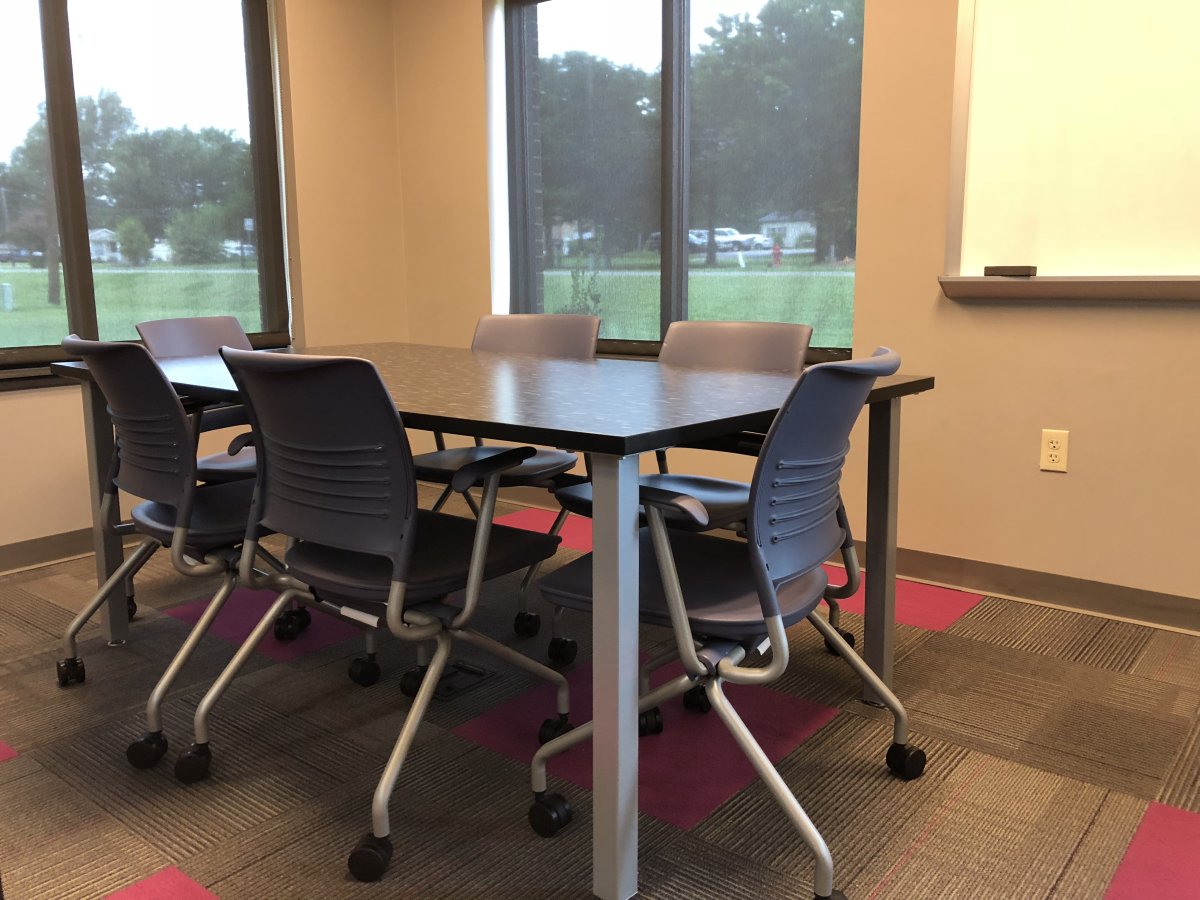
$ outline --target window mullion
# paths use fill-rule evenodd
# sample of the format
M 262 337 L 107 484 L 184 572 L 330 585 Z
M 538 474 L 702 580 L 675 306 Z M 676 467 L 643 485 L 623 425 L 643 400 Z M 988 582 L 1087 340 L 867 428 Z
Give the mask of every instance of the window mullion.
M 89 339 L 99 338 L 88 231 L 88 226 L 71 53 L 67 0 L 41 0 L 41 13 L 46 89 L 46 115 L 52 182 L 55 199 L 65 281 L 68 325 L 72 332 Z
M 687 106 L 688 92 L 690 0 L 662 0 L 663 32 L 662 83 L 661 207 L 662 223 L 660 301 L 660 338 L 672 322 L 687 319 L 687 275 L 688 127 Z

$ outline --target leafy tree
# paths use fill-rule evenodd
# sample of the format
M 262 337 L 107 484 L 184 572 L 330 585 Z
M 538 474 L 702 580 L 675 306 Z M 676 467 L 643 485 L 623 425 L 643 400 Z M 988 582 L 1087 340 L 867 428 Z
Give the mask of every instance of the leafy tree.
M 223 259 L 222 237 L 224 232 L 223 211 L 214 204 L 204 204 L 192 209 L 182 210 L 176 213 L 167 227 L 167 238 L 171 246 L 174 261 L 183 264 L 195 264 L 217 262 Z
M 136 266 L 144 266 L 149 259 L 153 243 L 140 220 L 130 217 L 120 221 L 116 230 L 118 243 L 122 257 L 128 262 Z

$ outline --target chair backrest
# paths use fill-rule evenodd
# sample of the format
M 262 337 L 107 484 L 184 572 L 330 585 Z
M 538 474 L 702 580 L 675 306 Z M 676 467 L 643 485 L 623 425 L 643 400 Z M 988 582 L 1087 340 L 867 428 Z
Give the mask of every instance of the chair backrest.
M 769 616 L 779 612 L 774 587 L 819 566 L 840 547 L 844 536 L 837 520 L 840 474 L 849 446 L 849 434 L 878 376 L 894 374 L 900 366 L 899 354 L 881 347 L 870 357 L 814 365 L 803 373 L 777 415 L 767 435 L 755 469 L 751 490 L 747 535 L 764 613 Z
M 255 540 L 269 531 L 320 544 L 387 557 L 392 561 L 396 580 L 401 580 L 411 550 L 417 509 L 416 482 L 409 442 L 396 408 L 374 365 L 363 359 L 265 353 L 224 348 L 220 351 L 238 386 L 256 436 L 258 488 L 250 518 L 248 537 Z
M 674 321 L 669 326 L 659 354 L 659 363 L 692 368 L 719 369 L 723 368 L 753 371 L 801 373 L 813 328 L 803 324 L 762 322 L 708 321 Z
M 222 346 L 228 346 L 249 351 L 253 347 L 239 321 L 233 316 L 210 316 L 206 317 L 185 317 L 149 321 L 138 324 L 136 328 L 148 351 L 157 359 L 216 355 Z
M 65 351 L 84 360 L 106 400 L 116 434 L 116 458 L 114 483 L 123 490 L 137 497 L 170 505 L 179 510 L 195 481 L 195 438 L 178 395 L 148 351 L 137 343 L 90 341 L 71 334 L 61 342 Z
M 582 315 L 538 314 L 510 314 L 506 315 L 486 315 L 479 319 L 472 343 L 472 350 L 480 351 L 518 353 L 547 357 L 588 360 L 594 358 L 600 322 L 598 317 Z

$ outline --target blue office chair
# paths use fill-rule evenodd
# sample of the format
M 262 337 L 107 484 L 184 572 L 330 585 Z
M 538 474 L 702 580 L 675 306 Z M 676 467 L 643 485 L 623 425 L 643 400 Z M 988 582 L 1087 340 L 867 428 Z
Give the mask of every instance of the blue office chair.
M 471 347 L 474 352 L 490 352 L 585 360 L 594 359 L 600 320 L 596 316 L 556 314 L 483 315 L 478 321 Z M 455 491 L 451 484 L 465 466 L 505 451 L 505 447 L 484 445 L 477 437 L 473 446 L 446 449 L 443 435 L 435 433 L 437 451 L 417 455 L 414 459 L 417 480 L 446 486 L 432 508 L 438 512 Z M 502 473 L 500 487 L 537 487 L 553 490 L 559 483 L 557 479 L 576 466 L 577 454 L 561 449 L 538 449 L 533 456 Z M 524 636 L 534 636 L 540 631 L 540 615 L 529 610 L 528 591 L 538 570 L 531 567 L 518 591 L 518 608 L 513 625 L 515 633 Z M 479 509 L 468 489 L 480 485 L 469 485 L 458 491 L 477 516 Z M 562 510 L 549 531 L 553 535 L 559 534 L 568 513 Z
M 449 486 L 457 492 L 482 481 L 483 493 L 478 520 L 418 509 L 414 467 L 406 432 L 385 386 L 371 362 L 359 359 L 257 353 L 225 348 L 222 353 L 245 402 L 258 444 L 258 488 L 241 557 L 244 578 L 255 579 L 250 567 L 261 535 L 274 531 L 293 540 L 284 557 L 285 573 L 258 584 L 282 591 L 200 703 L 195 714 L 195 742 L 176 762 L 176 777 L 189 784 L 207 777 L 211 763 L 208 718 L 215 704 L 270 628 L 276 614 L 295 598 L 314 609 L 368 629 L 388 631 L 403 640 L 437 645 L 374 795 L 371 831 L 349 857 L 350 872 L 359 880 L 378 880 L 387 869 L 391 856 L 389 802 L 400 771 L 456 640 L 466 642 L 557 686 L 557 715 L 544 722 L 539 737 L 547 741 L 569 729 L 569 691 L 564 676 L 469 628 L 485 580 L 527 568 L 554 554 L 559 537 L 493 524 L 497 492 L 504 473 L 535 455 L 532 447 L 515 447 L 481 458 L 463 468 Z M 466 590 L 460 607 L 448 595 Z
M 833 861 L 823 838 L 724 695 L 723 683 L 766 685 L 780 678 L 789 663 L 786 628 L 806 617 L 893 713 L 893 741 L 886 754 L 887 767 L 906 781 L 924 773 L 925 753 L 907 743 L 907 715 L 899 700 L 816 610 L 828 585 L 822 564 L 844 541 L 838 519 L 840 475 L 853 425 L 877 377 L 897 371 L 900 356 L 881 347 L 871 358 L 815 365 L 802 375 L 766 436 L 752 480 L 745 542 L 698 532 L 709 522 L 706 508 L 697 498 L 651 486 L 641 487 L 641 501 L 650 526 L 642 530 L 639 592 L 641 620 L 671 628 L 685 673 L 640 696 L 639 709 L 645 711 L 698 685 L 816 857 L 815 890 L 817 898 L 841 897 L 833 888 Z M 534 758 L 532 770 L 534 801 L 528 816 L 536 832 L 549 838 L 571 821 L 571 807 L 562 795 L 547 793 L 546 766 L 549 759 L 591 736 L 591 722 L 543 745 Z M 585 611 L 591 609 L 592 559 L 590 553 L 539 580 L 542 596 L 556 605 Z M 762 667 L 743 666 L 743 661 L 769 640 L 770 662 Z M 692 522 L 695 530 L 667 528 L 666 515 Z
M 107 401 L 117 437 L 114 461 L 103 495 L 100 520 L 107 521 L 119 489 L 144 500 L 131 510 L 132 529 L 145 537 L 72 622 L 65 637 L 66 656 L 57 663 L 58 683 L 64 687 L 85 681 L 87 672 L 75 646 L 78 632 L 119 584 L 132 577 L 160 547 L 170 547 L 172 565 L 182 574 L 195 577 L 222 574 L 221 585 L 156 686 L 147 703 L 147 731 L 127 749 L 127 758 L 138 768 L 150 768 L 167 752 L 168 744 L 161 727 L 161 705 L 169 689 L 236 586 L 239 554 L 254 488 L 252 479 L 197 486 L 196 431 L 175 390 L 146 350 L 137 344 L 83 340 L 73 335 L 61 342 L 66 352 L 83 359 Z

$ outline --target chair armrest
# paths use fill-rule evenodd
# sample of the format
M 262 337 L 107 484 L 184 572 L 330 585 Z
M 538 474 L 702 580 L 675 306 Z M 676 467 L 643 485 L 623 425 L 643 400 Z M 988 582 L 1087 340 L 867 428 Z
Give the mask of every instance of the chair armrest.
M 699 500 L 690 495 L 641 484 L 639 488 L 639 498 L 642 505 L 655 507 L 676 513 L 702 528 L 709 524 L 709 515 L 707 510 Z
M 476 461 L 464 466 L 456 472 L 451 481 L 451 487 L 456 492 L 461 493 L 488 477 L 516 466 L 536 453 L 535 447 L 523 446 L 509 449 L 497 454 Z
M 244 449 L 255 445 L 254 432 L 245 432 L 236 436 L 230 443 L 227 450 L 228 455 L 234 456 Z

